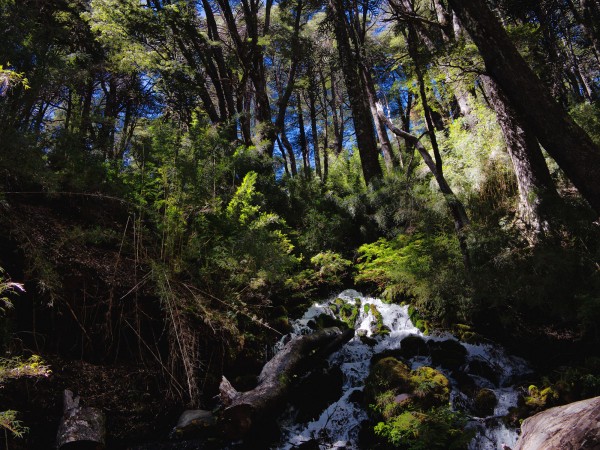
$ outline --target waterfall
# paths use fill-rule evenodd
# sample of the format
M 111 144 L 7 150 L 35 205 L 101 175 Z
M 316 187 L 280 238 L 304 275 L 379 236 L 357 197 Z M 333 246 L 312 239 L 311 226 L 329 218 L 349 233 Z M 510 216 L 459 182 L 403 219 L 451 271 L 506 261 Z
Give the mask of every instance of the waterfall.
M 363 389 L 365 379 L 369 373 L 371 357 L 384 351 L 399 349 L 402 340 L 408 336 L 417 336 L 427 341 L 440 341 L 457 340 L 453 335 L 440 333 L 426 337 L 410 320 L 407 306 L 388 304 L 379 299 L 366 297 L 353 290 L 347 290 L 327 301 L 316 303 L 307 310 L 303 317 L 293 323 L 292 336 L 311 332 L 311 322 L 323 314 L 339 319 L 335 312 L 336 308 L 334 301 L 338 298 L 349 304 L 358 306 L 358 313 L 355 318 L 356 336 L 329 358 L 330 365 L 339 367 L 343 374 L 342 394 L 339 399 L 329 404 L 319 417 L 306 423 L 296 422 L 296 412 L 293 407 L 289 408 L 279 421 L 283 436 L 276 448 L 282 450 L 290 450 L 309 442 L 318 442 L 318 449 L 358 449 L 358 437 L 361 424 L 368 419 L 367 413 L 355 399 L 355 394 Z M 470 416 L 469 426 L 475 428 L 476 434 L 468 447 L 472 450 L 497 450 L 504 444 L 513 447 L 518 437 L 517 430 L 507 427 L 500 418 L 517 402 L 518 392 L 512 385 L 513 381 L 531 371 L 524 360 L 507 354 L 501 347 L 490 343 L 476 345 L 461 343 L 466 349 L 466 368 L 481 366 L 493 368 L 493 377 L 470 373 L 468 375 L 478 387 L 492 390 L 499 400 L 491 416 L 483 417 Z M 458 388 L 458 384 L 449 370 L 438 367 L 451 383 L 451 404 L 453 409 L 460 410 L 469 399 Z M 410 359 L 411 370 L 422 366 L 434 366 L 430 356 L 418 356 Z M 379 319 L 373 315 L 372 304 L 380 314 L 378 326 L 384 325 L 387 329 L 385 334 L 375 335 L 374 325 Z M 278 344 L 279 348 L 288 340 L 289 336 Z

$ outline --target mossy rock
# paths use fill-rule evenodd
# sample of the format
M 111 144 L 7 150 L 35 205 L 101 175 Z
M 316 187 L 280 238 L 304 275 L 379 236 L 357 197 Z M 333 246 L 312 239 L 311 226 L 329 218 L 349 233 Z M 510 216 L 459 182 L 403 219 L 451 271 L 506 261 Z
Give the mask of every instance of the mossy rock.
M 414 394 L 415 401 L 422 409 L 426 410 L 438 406 L 442 406 L 449 403 L 450 397 L 450 385 L 448 379 L 440 372 L 430 367 L 422 366 L 411 372 L 410 382 L 411 386 L 411 393 Z
M 422 337 L 414 335 L 410 335 L 401 340 L 400 347 L 400 353 L 403 357 L 408 358 L 412 358 L 418 356 L 429 356 L 429 348 L 426 342 Z
M 480 335 L 472 330 L 471 326 L 464 324 L 456 324 L 453 329 L 454 334 L 462 341 L 471 344 L 479 344 L 483 342 L 484 338 Z
M 311 320 L 308 324 L 309 327 L 315 330 L 325 329 L 323 328 L 337 327 L 341 329 L 341 330 L 345 330 L 349 328 L 346 322 L 343 321 L 324 313 Z
M 451 370 L 456 370 L 466 362 L 467 349 L 457 341 L 449 339 L 444 341 L 428 341 L 428 344 L 432 359 L 433 366 L 439 366 Z
M 483 388 L 478 391 L 475 396 L 473 400 L 473 412 L 476 416 L 480 417 L 484 417 L 491 416 L 494 412 L 494 410 L 498 402 L 498 400 L 495 394 L 492 390 Z
M 440 372 L 430 367 L 420 367 L 413 371 L 404 363 L 393 357 L 389 356 L 381 359 L 374 364 L 365 382 L 365 396 L 368 402 L 376 402 L 378 398 L 385 402 L 397 403 L 395 400 L 398 394 L 408 394 L 410 398 L 410 403 L 419 408 L 426 410 L 432 407 L 445 405 L 449 402 L 450 386 L 448 379 Z M 387 405 L 379 404 L 382 411 Z
M 408 365 L 407 360 L 403 357 L 401 349 L 387 349 L 372 356 L 370 360 L 370 364 L 372 367 L 378 363 L 381 359 L 392 357 L 401 362 Z
M 289 321 L 288 317 L 286 316 L 282 316 L 273 320 L 271 323 L 272 328 L 283 334 L 286 334 L 292 331 L 293 328 Z
M 410 392 L 411 390 L 410 378 L 411 372 L 408 366 L 404 363 L 393 357 L 385 357 L 376 362 L 372 367 L 370 372 L 365 382 L 365 388 L 364 390 L 367 401 L 373 401 L 375 397 L 385 391 L 391 390 L 397 393 Z
M 360 299 L 356 299 L 353 304 L 346 302 L 340 298 L 336 298 L 333 303 L 333 308 L 336 313 L 342 321 L 346 323 L 347 327 L 351 328 L 355 328 L 356 321 L 359 315 L 360 309 Z
M 383 317 L 380 312 L 374 304 L 370 304 L 369 307 L 370 311 L 374 318 L 374 319 L 371 323 L 372 331 L 373 335 L 388 335 L 391 331 L 383 322 Z

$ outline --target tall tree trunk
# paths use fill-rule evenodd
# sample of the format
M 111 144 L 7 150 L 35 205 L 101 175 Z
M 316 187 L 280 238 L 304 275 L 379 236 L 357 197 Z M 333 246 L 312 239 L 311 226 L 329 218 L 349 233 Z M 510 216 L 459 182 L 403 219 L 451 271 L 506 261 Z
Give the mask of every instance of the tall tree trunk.
M 374 120 L 375 129 L 381 148 L 381 149 L 387 169 L 391 169 L 398 166 L 398 161 L 394 153 L 385 125 L 378 116 L 377 111 L 377 98 L 374 83 L 368 68 L 361 64 L 360 68 L 366 90 L 372 116 Z
M 516 176 L 519 195 L 519 202 L 517 212 L 519 218 L 525 226 L 527 231 L 526 235 L 532 243 L 536 243 L 540 238 L 551 232 L 552 216 L 553 209 L 560 200 L 539 145 L 533 133 L 525 128 L 517 112 L 511 107 L 509 102 L 493 79 L 484 74 L 481 79 L 486 95 L 495 111 L 506 142 L 507 148 Z
M 281 153 L 283 161 L 284 169 L 286 175 L 290 177 L 290 170 L 288 166 L 288 162 L 286 154 L 286 150 L 281 141 L 280 137 L 278 135 L 277 138 L 277 144 Z
M 303 115 L 301 97 L 299 93 L 297 95 L 297 108 L 298 120 L 299 140 L 299 144 L 301 149 L 303 160 L 303 165 L 305 178 L 310 179 L 311 171 L 309 159 L 309 152 L 305 129 L 304 126 L 304 117 Z
M 339 155 L 341 153 L 343 146 L 344 123 L 343 110 L 341 104 L 339 88 L 336 78 L 336 74 L 332 66 L 331 73 L 331 90 L 332 94 L 331 103 L 331 107 L 333 118 L 334 140 L 333 147 L 335 155 Z
M 454 10 L 478 47 L 490 76 L 494 78 L 514 108 L 536 135 L 542 145 L 597 213 L 600 212 L 600 149 L 589 137 L 569 116 L 566 111 L 555 102 L 543 84 L 521 56 L 498 20 L 483 0 L 472 0 L 467 2 L 458 0 L 448 0 Z
M 313 146 L 313 153 L 316 173 L 319 178 L 323 178 L 321 167 L 318 133 L 317 125 L 316 102 L 316 83 L 314 83 L 314 80 L 310 80 L 312 85 L 309 89 L 309 109 L 311 125 L 311 131 Z
M 286 150 L 288 155 L 291 173 L 293 177 L 297 176 L 297 168 L 295 156 L 292 144 L 291 144 L 286 135 L 285 128 L 281 129 L 281 139 L 282 143 Z
M 333 17 L 334 28 L 343 75 L 350 102 L 358 149 L 365 181 L 368 185 L 374 179 L 382 176 L 382 170 L 378 158 L 377 143 L 373 126 L 373 119 L 368 102 L 367 94 L 358 71 L 358 62 L 351 48 L 350 39 L 343 0 L 329 0 L 329 4 Z

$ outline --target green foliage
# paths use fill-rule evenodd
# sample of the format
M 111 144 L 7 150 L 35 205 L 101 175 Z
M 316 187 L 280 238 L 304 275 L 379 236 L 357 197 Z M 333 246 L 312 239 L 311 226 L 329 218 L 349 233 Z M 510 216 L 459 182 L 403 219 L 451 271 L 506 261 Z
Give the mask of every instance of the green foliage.
M 421 367 L 412 371 L 403 363 L 390 356 L 380 360 L 373 366 L 365 384 L 365 394 L 376 423 L 374 430 L 377 436 L 393 448 L 426 449 L 466 449 L 473 433 L 465 430 L 467 419 L 462 413 L 452 411 L 448 405 L 450 390 L 449 382 L 443 374 L 430 367 Z
M 21 357 L 5 358 L 0 358 L 0 385 L 8 379 L 12 379 L 24 377 L 46 377 L 50 375 L 51 371 L 39 355 L 33 355 L 26 359 L 22 359 Z
M 396 448 L 415 450 L 427 450 L 431 449 L 448 450 L 455 450 L 466 449 L 473 436 L 473 432 L 465 431 L 467 419 L 462 413 L 452 411 L 449 407 L 445 407 L 435 408 L 425 413 L 414 411 L 406 411 L 385 422 L 379 422 L 375 428 L 375 433 Z
M 600 145 L 600 102 L 597 101 L 593 103 L 579 103 L 570 110 L 570 113 L 574 120 L 581 126 L 597 145 Z
M 394 240 L 381 239 L 371 244 L 365 244 L 359 248 L 359 256 L 357 282 L 373 283 L 387 300 L 409 300 L 435 320 L 452 320 L 468 318 L 471 306 L 471 294 L 457 242 L 454 236 L 440 234 L 433 236 L 417 233 L 412 235 L 399 235 Z
M 14 437 L 22 438 L 25 434 L 29 432 L 29 428 L 24 426 L 22 422 L 17 419 L 18 413 L 13 410 L 9 410 L 0 412 L 0 427 L 11 432 Z
M 536 385 L 530 385 L 528 389 L 528 396 L 525 397 L 525 404 L 529 407 L 534 411 L 540 411 L 556 405 L 559 397 L 558 393 L 553 389 L 551 387 L 547 387 L 540 390 Z
M 10 89 L 16 86 L 21 85 L 25 89 L 30 89 L 29 81 L 27 79 L 24 75 L 24 73 L 19 73 L 10 68 L 10 64 L 7 64 L 7 69 L 0 63 L 0 97 L 7 95 Z
M 24 288 L 22 284 L 14 282 L 7 278 L 2 268 L 0 268 L 0 313 L 4 313 L 8 309 L 13 307 L 12 301 L 9 296 L 19 292 L 24 292 Z

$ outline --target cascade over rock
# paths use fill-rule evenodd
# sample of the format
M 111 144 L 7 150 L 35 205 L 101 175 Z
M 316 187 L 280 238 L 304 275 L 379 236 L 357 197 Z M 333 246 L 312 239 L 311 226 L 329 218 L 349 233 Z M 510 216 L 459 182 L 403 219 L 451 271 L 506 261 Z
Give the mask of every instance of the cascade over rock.
M 521 434 L 513 450 L 563 450 L 567 449 L 580 450 L 595 450 L 600 449 L 600 396 L 566 405 L 552 408 L 541 412 L 525 420 L 522 425 Z
M 467 428 L 472 429 L 475 436 L 468 446 L 469 450 L 497 450 L 504 442 L 511 448 L 517 441 L 517 429 L 509 426 L 503 420 L 509 409 L 516 406 L 519 392 L 510 381 L 531 372 L 524 360 L 506 354 L 502 348 L 490 343 L 473 344 L 459 341 L 448 333 L 423 334 L 411 321 L 408 306 L 386 303 L 378 299 L 367 297 L 353 290 L 347 290 L 327 301 L 312 305 L 301 319 L 292 322 L 292 337 L 285 337 L 278 345 L 279 352 L 286 352 L 287 345 L 319 328 L 318 323 L 328 324 L 343 320 L 357 332 L 330 353 L 327 366 L 343 374 L 341 394 L 338 385 L 330 389 L 327 405 L 321 404 L 322 411 L 311 410 L 310 414 L 293 402 L 277 420 L 281 436 L 275 448 L 279 450 L 371 448 L 375 438 L 374 424 L 368 413 L 368 404 L 373 393 L 366 381 L 374 368 L 389 365 L 394 373 L 407 375 L 396 379 L 398 383 L 391 387 L 393 403 L 399 407 L 409 402 L 425 401 L 425 409 L 433 404 L 448 404 L 448 398 L 453 411 L 464 411 L 469 417 Z M 309 382 L 310 388 L 298 395 L 324 395 Z M 433 396 L 415 399 L 413 384 L 419 387 L 419 395 L 423 396 L 432 389 Z M 378 385 L 385 380 L 387 375 L 383 375 Z M 436 384 L 431 383 L 433 379 L 440 381 Z M 339 374 L 331 379 L 339 380 Z

